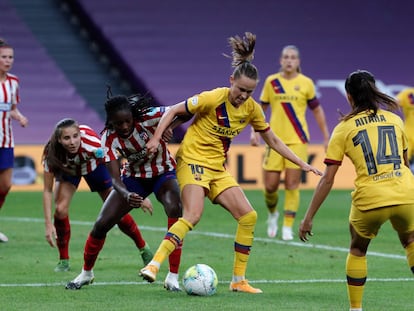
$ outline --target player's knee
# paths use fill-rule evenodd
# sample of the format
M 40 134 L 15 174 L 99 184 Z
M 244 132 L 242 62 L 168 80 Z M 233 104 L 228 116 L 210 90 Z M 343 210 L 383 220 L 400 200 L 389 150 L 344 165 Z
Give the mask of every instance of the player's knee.
M 171 196 L 165 196 L 162 203 L 163 203 L 165 211 L 168 217 L 178 218 L 182 216 L 182 206 L 181 201 L 179 196 L 173 195 L 169 195 Z
M 254 210 L 252 210 L 238 219 L 238 223 L 241 225 L 255 225 L 257 221 L 257 212 Z

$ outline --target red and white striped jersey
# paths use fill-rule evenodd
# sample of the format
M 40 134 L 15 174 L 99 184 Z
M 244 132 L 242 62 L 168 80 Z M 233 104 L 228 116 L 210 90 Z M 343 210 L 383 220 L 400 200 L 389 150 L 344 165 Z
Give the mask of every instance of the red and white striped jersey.
M 147 154 L 146 144 L 153 135 L 160 119 L 162 115 L 165 111 L 167 107 L 153 107 L 143 118 L 140 122 L 136 121 L 133 132 L 128 138 L 120 138 L 114 130 L 106 129 L 102 136 L 102 145 L 105 149 L 105 161 L 108 162 L 122 158 L 127 159 L 122 168 L 122 175 L 127 177 L 131 176 L 141 178 L 151 178 L 175 169 L 176 163 L 167 148 L 167 143 L 161 140 L 156 153 L 152 155 Z
M 13 104 L 18 104 L 20 100 L 19 97 L 19 82 L 18 77 L 12 74 L 8 73 L 6 75 L 6 79 L 4 82 L 0 82 L 0 141 L 0 148 L 10 148 L 14 147 L 14 139 L 12 131 L 12 125 L 10 113 Z
M 67 167 L 72 171 L 73 175 L 78 176 L 82 176 L 86 175 L 96 169 L 96 168 L 99 163 L 103 163 L 103 150 L 101 146 L 101 140 L 98 134 L 92 129 L 86 125 L 79 125 L 80 131 L 81 143 L 77 153 L 73 156 L 71 155 L 67 155 Z M 47 163 L 43 163 L 44 170 L 49 173 L 49 169 Z

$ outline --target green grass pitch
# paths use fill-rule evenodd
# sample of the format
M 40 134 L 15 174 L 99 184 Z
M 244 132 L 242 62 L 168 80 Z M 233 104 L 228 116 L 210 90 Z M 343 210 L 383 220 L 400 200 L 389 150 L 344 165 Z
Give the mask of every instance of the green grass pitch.
M 143 264 L 132 241 L 115 228 L 110 231 L 95 267 L 95 283 L 76 291 L 65 290 L 63 286 L 80 272 L 83 261 L 83 245 L 102 204 L 98 195 L 87 192 L 79 192 L 75 194 L 70 211 L 72 234 L 70 249 L 71 272 L 55 273 L 53 269 L 58 261 L 58 251 L 50 247 L 45 240 L 42 204 L 42 194 L 38 192 L 11 192 L 0 214 L 0 230 L 8 235 L 10 242 L 0 244 L 0 311 L 17 310 L 98 310 L 250 310 L 348 310 L 345 277 L 345 260 L 349 241 L 348 224 L 347 220 L 350 203 L 350 191 L 333 191 L 314 220 L 314 235 L 306 245 L 297 238 L 297 228 L 313 192 L 302 190 L 301 205 L 294 228 L 296 235 L 293 242 L 284 242 L 280 238 L 268 239 L 266 233 L 266 221 L 267 215 L 261 191 L 245 191 L 259 216 L 246 277 L 264 292 L 261 296 L 229 292 L 228 287 L 231 278 L 233 258 L 233 239 L 237 224 L 230 215 L 219 206 L 210 204 L 207 200 L 202 221 L 185 238 L 181 266 L 181 276 L 189 266 L 198 263 L 206 263 L 215 269 L 219 279 L 218 293 L 211 297 L 193 297 L 181 292 L 167 292 L 162 285 L 168 266 L 167 261 L 163 264 L 156 283 L 150 284 L 143 282 L 137 273 Z M 406 262 L 404 251 L 388 222 L 372 243 L 368 257 L 368 277 L 364 297 L 364 311 L 376 310 L 412 310 L 412 299 L 413 279 Z M 145 238 L 154 252 L 166 231 L 166 217 L 161 205 L 152 197 L 155 215 L 151 216 L 139 210 L 133 210 L 132 214 L 138 223 Z M 283 190 L 280 198 L 283 205 Z

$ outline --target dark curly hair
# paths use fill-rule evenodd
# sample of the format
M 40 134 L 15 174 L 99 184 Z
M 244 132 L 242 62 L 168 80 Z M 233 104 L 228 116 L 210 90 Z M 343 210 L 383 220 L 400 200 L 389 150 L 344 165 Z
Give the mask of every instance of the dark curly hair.
M 124 95 L 117 95 L 113 96 L 110 88 L 108 85 L 107 94 L 107 99 L 105 103 L 105 110 L 106 114 L 105 129 L 112 129 L 112 126 L 110 122 L 112 116 L 117 112 L 123 110 L 128 110 L 132 113 L 134 120 L 140 121 L 144 115 L 154 107 L 153 101 L 152 97 L 146 95 L 136 94 L 128 96 Z

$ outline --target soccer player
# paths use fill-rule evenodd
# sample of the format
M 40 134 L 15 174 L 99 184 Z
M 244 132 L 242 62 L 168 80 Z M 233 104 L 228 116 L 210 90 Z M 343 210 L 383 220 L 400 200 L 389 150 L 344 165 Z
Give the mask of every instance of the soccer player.
M 206 196 L 214 203 L 219 204 L 231 214 L 238 224 L 234 245 L 234 258 L 233 275 L 229 290 L 256 294 L 263 292 L 259 289 L 252 287 L 245 278 L 246 269 L 254 236 L 254 230 L 257 219 L 257 214 L 246 197 L 241 188 L 225 168 L 226 156 L 233 138 L 237 135 L 249 124 L 262 135 L 263 139 L 274 149 L 298 165 L 305 171 L 312 171 L 317 174 L 322 173 L 297 157 L 273 132 L 265 121 L 264 115 L 260 105 L 250 97 L 258 83 L 258 70 L 251 62 L 253 55 L 256 38 L 254 34 L 247 32 L 243 38 L 237 36 L 228 38 L 232 49 L 234 71 L 230 77 L 230 87 L 223 87 L 203 92 L 173 106 L 164 114 L 153 136 L 146 145 L 150 155 L 157 152 L 158 145 L 163 143 L 161 139 L 163 132 L 176 117 L 193 117 L 193 122 L 188 129 L 177 153 L 177 177 L 180 185 L 183 205 L 183 217 L 170 228 L 149 265 L 143 268 L 140 272 L 144 279 L 150 282 L 154 282 L 160 267 L 166 257 L 178 247 L 185 236 L 200 220 L 204 207 L 204 200 Z
M 182 214 L 180 195 L 175 170 L 176 163 L 167 148 L 167 143 L 163 141 L 158 145 L 155 152 L 149 155 L 146 149 L 146 144 L 152 136 L 158 123 L 166 108 L 162 107 L 151 107 L 149 98 L 137 95 L 132 97 L 120 96 L 112 96 L 104 103 L 107 117 L 106 128 L 102 134 L 101 144 L 105 149 L 104 159 L 111 174 L 114 188 L 104 203 L 100 213 L 86 242 L 84 250 L 84 264 L 81 273 L 72 281 L 66 285 L 66 289 L 78 289 L 93 282 L 94 278 L 93 267 L 98 255 L 104 244 L 107 232 L 133 208 L 142 208 L 144 212 L 152 213 L 152 207 L 143 205 L 144 199 L 153 192 L 163 206 L 168 218 L 168 228 L 174 224 Z M 180 291 L 178 275 L 182 249 L 182 242 L 170 256 L 170 269 L 165 279 L 164 286 L 168 291 Z M 120 161 L 122 157 L 125 161 L 122 166 L 122 171 L 120 177 Z M 173 136 L 171 131 L 169 137 Z
M 301 73 L 299 49 L 295 46 L 289 45 L 283 48 L 280 58 L 280 71 L 267 77 L 264 83 L 260 99 L 263 110 L 271 109 L 270 124 L 271 128 L 280 139 L 306 163 L 308 156 L 307 147 L 310 139 L 306 116 L 306 108 L 310 109 L 324 137 L 324 143 L 326 148 L 329 138 L 329 133 L 326 123 L 324 111 L 316 95 L 313 80 Z M 285 192 L 282 240 L 293 240 L 292 228 L 300 202 L 300 194 L 299 189 L 302 171 L 299 166 L 285 158 L 267 145 L 263 165 L 264 196 L 266 205 L 268 210 L 267 233 L 269 237 L 277 236 L 279 213 L 277 209 L 279 198 L 278 190 L 281 180 L 281 172 L 285 171 L 284 182 Z M 252 130 L 251 142 L 254 146 L 259 144 L 259 138 Z
M 0 125 L 0 209 L 1 209 L 10 190 L 12 185 L 12 175 L 14 163 L 14 138 L 12 130 L 12 119 L 17 120 L 23 128 L 28 125 L 28 119 L 18 110 L 17 106 L 20 101 L 19 94 L 19 80 L 17 76 L 9 73 L 14 63 L 14 49 L 7 42 L 0 38 Z M 5 234 L 0 232 L 0 242 L 7 242 L 8 238 Z
M 414 87 L 410 88 L 407 88 L 401 91 L 396 97 L 403 111 L 404 119 L 405 132 L 407 136 L 408 140 L 408 151 L 407 153 L 408 159 L 411 165 L 411 169 L 414 173 Z
M 326 169 L 315 190 L 308 209 L 300 225 L 299 236 L 302 241 L 307 241 L 312 234 L 312 220 L 332 188 L 337 171 L 342 162 L 345 155 L 350 158 L 355 167 L 357 175 L 355 182 L 355 189 L 352 193 L 352 203 L 349 216 L 351 241 L 348 255 L 346 261 L 346 276 L 350 310 L 355 311 L 362 310 L 362 301 L 364 288 L 367 276 L 367 264 L 366 253 L 371 240 L 376 237 L 382 224 L 389 220 L 397 233 L 400 241 L 405 250 L 410 269 L 414 274 L 414 178 L 408 167 L 407 148 L 407 140 L 403 127 L 403 122 L 400 117 L 390 111 L 398 110 L 398 104 L 394 99 L 379 91 L 376 86 L 374 76 L 367 71 L 359 70 L 348 75 L 345 83 L 345 87 L 351 110 L 334 129 L 328 146 L 325 161 Z
M 46 239 L 52 248 L 58 246 L 59 260 L 54 272 L 64 272 L 70 270 L 69 259 L 69 246 L 71 231 L 69 216 L 69 208 L 71 200 L 78 187 L 82 176 L 88 184 L 92 192 L 97 192 L 103 201 L 107 198 L 112 189 L 111 177 L 104 163 L 100 137 L 89 127 L 85 125 L 79 125 L 74 119 L 64 118 L 57 123 L 49 141 L 45 146 L 43 153 L 44 179 L 43 199 Z M 119 228 L 134 241 L 141 255 L 144 265 L 148 263 L 153 255 L 141 234 L 139 228 L 130 214 L 126 214 L 118 223 Z M 52 198 L 55 202 L 55 210 L 52 224 Z M 56 180 L 56 184 L 53 190 L 54 180 Z M 151 205 L 150 200 L 145 203 Z

